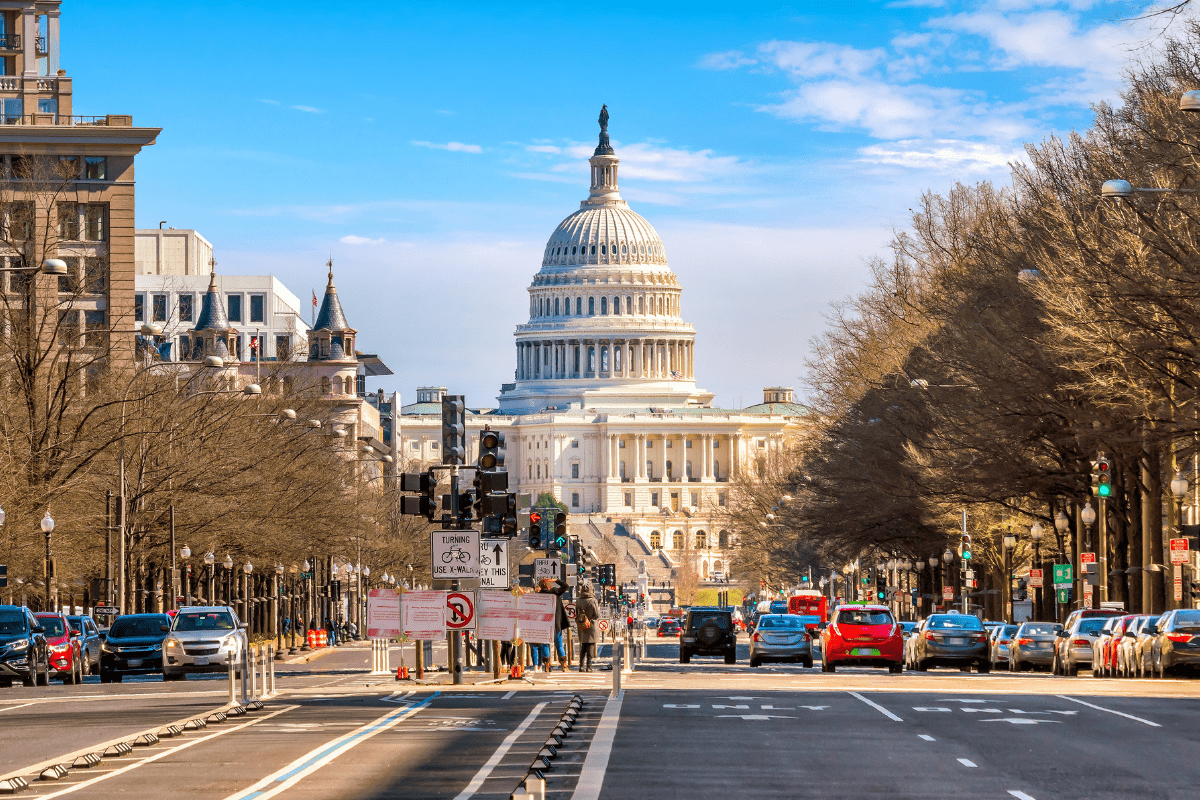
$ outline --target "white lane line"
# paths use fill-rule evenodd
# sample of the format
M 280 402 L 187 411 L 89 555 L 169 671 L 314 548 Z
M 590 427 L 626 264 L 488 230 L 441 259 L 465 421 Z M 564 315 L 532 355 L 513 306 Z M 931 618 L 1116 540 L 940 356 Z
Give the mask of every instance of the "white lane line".
M 504 700 L 510 699 L 512 697 L 516 694 L 516 690 L 511 690 L 505 694 L 502 698 Z
M 264 716 L 253 719 L 236 726 L 228 728 L 200 737 L 140 760 L 112 770 L 70 786 L 56 792 L 38 796 L 38 800 L 47 800 L 71 793 L 83 788 L 158 760 L 197 744 L 206 742 L 214 738 L 246 728 L 300 707 L 295 705 L 289 705 Z
M 38 701 L 34 701 L 18 705 L 0 708 L 0 712 L 8 711 L 33 705 Z
M 957 761 L 966 767 L 973 768 L 978 767 L 975 763 L 969 759 L 963 758 L 958 758 Z
M 878 704 L 858 693 L 851 691 L 850 694 L 863 702 L 879 711 L 886 716 L 891 719 L 898 722 L 903 722 L 903 720 L 892 712 Z
M 616 697 L 608 699 L 589 748 L 574 792 L 571 796 L 572 800 L 598 800 L 603 784 L 620 716 L 624 689 Z
M 1133 720 L 1154 727 L 1162 727 L 1160 724 L 1135 716 L 1111 709 L 1092 704 L 1072 697 L 1061 695 L 1055 695 L 1059 698 L 1081 704 L 1091 708 L 1109 713 Z
M 927 734 L 919 734 L 919 738 L 929 742 L 936 741 L 934 737 Z
M 468 800 L 473 797 L 493 770 L 500 762 L 519 737 L 532 723 L 549 702 L 543 702 L 536 705 L 530 713 L 505 739 L 485 764 L 479 770 L 462 792 L 457 795 L 453 800 Z
M 404 709 L 398 709 L 387 714 L 309 752 L 277 772 L 262 779 L 247 789 L 232 794 L 225 800 L 266 800 L 284 791 L 333 760 L 343 752 L 380 733 L 391 728 L 425 708 L 442 693 L 436 692 L 418 704 Z
M 1032 796 L 1028 794 L 1018 790 L 1009 790 L 1008 793 L 1009 794 L 1018 800 L 1036 800 Z

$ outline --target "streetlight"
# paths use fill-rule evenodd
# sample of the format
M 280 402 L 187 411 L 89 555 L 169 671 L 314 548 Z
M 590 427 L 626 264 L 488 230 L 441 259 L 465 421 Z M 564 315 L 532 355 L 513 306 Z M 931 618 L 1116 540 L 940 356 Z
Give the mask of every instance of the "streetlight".
M 1009 533 L 1002 538 L 1004 554 L 1004 579 L 1002 600 L 1004 604 L 1003 611 L 1006 621 L 1012 622 L 1011 604 L 1012 582 L 1012 567 L 1011 563 L 1012 553 L 1017 543 L 1016 537 Z
M 212 551 L 208 551 L 203 555 L 203 560 L 207 568 L 208 575 L 207 602 L 210 605 L 215 605 L 215 556 Z
M 234 565 L 232 557 L 228 553 L 223 563 L 225 570 L 225 577 L 224 581 L 225 587 L 225 597 L 226 605 L 233 606 L 232 589 L 232 572 Z
M 191 556 L 192 552 L 189 546 L 185 543 L 180 551 L 180 555 L 183 562 L 182 570 L 183 576 L 183 583 L 184 605 L 191 605 L 191 598 L 190 593 L 191 589 L 190 572 L 190 565 L 188 562 Z
M 252 628 L 251 633 L 257 633 L 257 626 L 254 625 L 253 614 L 251 608 L 250 576 L 253 571 L 253 565 L 248 561 L 241 567 L 244 575 L 240 580 L 242 597 L 241 608 L 242 614 L 241 618 L 243 622 L 249 622 Z
M 297 603 L 296 602 L 296 576 L 299 571 L 298 566 L 294 563 L 287 568 L 290 575 L 289 590 L 289 598 L 290 641 L 289 654 L 293 654 L 297 651 L 296 642 L 296 634 L 298 623 L 296 616 Z
M 277 562 L 275 566 L 275 575 L 272 594 L 274 607 L 272 613 L 273 621 L 276 631 L 276 650 L 275 659 L 280 660 L 284 659 L 283 650 L 283 628 L 281 620 L 282 610 L 281 598 L 283 577 L 285 573 L 285 569 L 282 563 Z
M 51 611 L 56 610 L 56 604 L 52 603 L 51 581 L 54 576 L 51 548 L 51 535 L 55 526 L 55 522 L 48 509 L 40 523 L 40 527 L 45 536 L 45 588 L 46 610 Z
M 1030 528 L 1030 536 L 1034 549 L 1034 556 L 1033 563 L 1041 573 L 1040 586 L 1034 588 L 1035 592 L 1034 619 L 1039 620 L 1042 615 L 1043 589 L 1046 582 L 1043 568 L 1040 559 L 1040 543 L 1044 535 L 1044 530 L 1040 521 L 1035 521 Z

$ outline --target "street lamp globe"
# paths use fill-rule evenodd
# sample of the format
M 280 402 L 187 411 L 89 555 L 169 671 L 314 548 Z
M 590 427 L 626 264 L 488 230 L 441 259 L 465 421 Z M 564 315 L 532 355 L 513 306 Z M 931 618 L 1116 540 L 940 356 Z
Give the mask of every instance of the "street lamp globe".
M 912 560 L 906 558 L 903 562 L 902 567 L 901 567 L 903 571 L 907 572 L 912 570 L 914 565 Z
M 922 572 L 925 566 L 925 562 L 919 559 L 913 562 L 913 566 L 918 573 Z
M 1014 549 L 1016 546 L 1016 537 L 1010 534 L 1004 536 L 1002 541 L 1005 549 L 1010 550 Z
M 224 567 L 231 570 L 234 566 L 234 562 L 231 556 L 228 553 L 223 563 Z
M 3 509 L 4 508 L 0 508 L 0 525 L 4 524 L 5 517 L 5 513 Z
M 191 557 L 191 551 L 189 546 L 186 544 L 180 549 L 180 554 L 183 559 L 187 559 Z
M 897 561 L 894 559 L 889 559 L 887 563 L 887 571 L 895 571 L 897 568 Z
M 1191 90 L 1183 93 L 1180 99 L 1179 108 L 1184 111 L 1195 112 L 1200 112 L 1200 91 Z
M 280 563 L 276 563 L 275 571 L 278 576 L 282 576 L 284 574 L 285 570 L 284 566 Z
M 210 550 L 203 555 L 203 560 L 207 566 L 211 567 L 215 562 L 215 556 Z
M 370 571 L 369 567 L 363 567 L 362 569 L 362 573 L 364 577 L 369 577 L 370 573 Z
M 69 269 L 65 260 L 56 258 L 51 258 L 43 261 L 41 273 L 48 275 L 65 275 L 69 274 Z
M 1032 541 L 1038 543 L 1043 539 L 1044 531 L 1042 524 L 1036 520 L 1035 522 L 1030 528 L 1030 536 Z
M 54 529 L 55 525 L 55 521 L 50 514 L 47 510 L 40 523 L 40 526 L 43 533 L 50 534 Z
M 220 369 L 224 367 L 224 361 L 221 357 L 213 355 L 205 357 L 202 365 L 207 368 Z
M 1133 195 L 1133 188 L 1130 181 L 1119 179 L 1105 181 L 1101 187 L 1101 196 L 1105 198 L 1127 198 Z
M 252 573 L 253 569 L 251 562 L 247 561 L 243 566 L 244 573 L 248 575 Z
M 1185 496 L 1189 487 L 1188 482 L 1181 472 L 1177 473 L 1170 483 L 1170 488 L 1172 493 L 1177 500 L 1182 500 Z
M 939 563 L 939 559 L 937 555 L 929 556 L 928 563 L 931 568 L 936 568 Z
M 303 571 L 308 573 L 311 569 L 311 565 L 309 560 L 305 560 L 303 563 Z
M 765 515 L 765 519 L 769 522 L 774 522 L 777 516 L 773 513 L 769 512 Z
M 948 564 L 953 560 L 954 554 L 949 547 L 944 552 L 942 556 L 943 563 Z
M 1066 532 L 1069 526 L 1069 520 L 1063 511 L 1059 509 L 1054 521 L 1056 530 L 1061 534 Z
M 140 332 L 145 336 L 158 336 L 162 334 L 163 330 L 162 325 L 155 323 L 145 323 L 140 327 Z
M 299 570 L 298 566 L 293 563 L 288 570 L 290 574 L 294 576 Z
M 1081 519 L 1085 525 L 1090 526 L 1095 523 L 1097 516 L 1095 509 L 1092 507 L 1090 499 L 1080 513 Z

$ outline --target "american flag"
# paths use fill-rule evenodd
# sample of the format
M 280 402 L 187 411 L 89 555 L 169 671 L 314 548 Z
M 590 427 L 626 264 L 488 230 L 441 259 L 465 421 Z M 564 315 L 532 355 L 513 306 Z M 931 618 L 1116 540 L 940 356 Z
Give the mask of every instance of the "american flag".
M 312 292 L 312 304 L 313 308 L 318 308 L 319 302 L 316 294 L 314 289 Z

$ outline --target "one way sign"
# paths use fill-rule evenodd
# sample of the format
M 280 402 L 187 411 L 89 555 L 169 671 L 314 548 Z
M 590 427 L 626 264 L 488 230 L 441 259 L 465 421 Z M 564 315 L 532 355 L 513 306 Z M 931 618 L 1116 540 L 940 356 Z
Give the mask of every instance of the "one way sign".
M 479 569 L 479 582 L 480 588 L 501 589 L 510 588 L 508 552 L 508 539 L 502 538 L 484 538 L 480 540 Z

